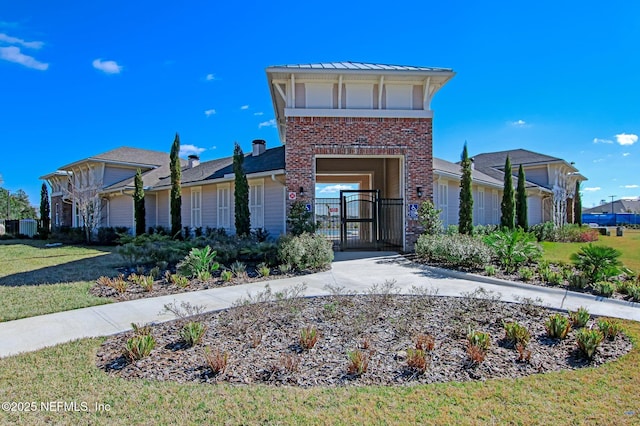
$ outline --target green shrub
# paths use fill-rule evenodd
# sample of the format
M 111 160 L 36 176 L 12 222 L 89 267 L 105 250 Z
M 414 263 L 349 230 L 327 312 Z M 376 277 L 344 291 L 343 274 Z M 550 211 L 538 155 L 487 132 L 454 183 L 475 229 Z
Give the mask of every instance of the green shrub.
M 480 240 L 468 235 L 455 234 L 453 235 L 421 235 L 418 240 L 415 246 L 415 251 L 418 257 L 428 262 L 433 262 L 455 267 L 472 268 L 477 269 L 482 268 L 486 265 L 491 263 L 492 253 L 491 249 L 484 243 Z
M 628 287 L 628 293 L 631 297 L 633 301 L 640 301 L 640 285 L 632 285 Z
M 550 270 L 545 270 L 545 273 L 541 275 L 541 279 L 545 282 L 551 285 L 559 285 L 563 283 L 563 277 L 562 273 L 555 271 L 548 269 Z
M 188 346 L 194 346 L 200 342 L 203 336 L 207 329 L 206 325 L 200 322 L 193 322 L 193 321 L 185 324 L 180 332 L 180 336 L 183 340 Z
M 600 330 L 604 337 L 608 338 L 609 340 L 613 340 L 621 332 L 622 328 L 621 324 L 618 320 L 612 319 L 599 319 L 597 322 L 598 329 Z
M 489 348 L 490 344 L 490 335 L 486 333 L 469 329 L 469 333 L 467 335 L 467 353 L 471 361 L 477 364 L 479 364 L 483 362 L 486 356 L 486 353 Z
M 406 361 L 409 368 L 421 374 L 425 372 L 427 368 L 428 364 L 426 352 L 424 350 L 418 349 L 409 348 L 406 352 L 407 354 Z
M 525 266 L 518 269 L 518 274 L 521 280 L 526 282 L 530 281 L 533 277 L 534 275 L 534 271 L 530 268 Z
M 621 294 L 628 295 L 630 295 L 630 290 L 634 285 L 632 281 L 625 280 L 621 280 L 616 282 L 616 291 Z
M 125 356 L 129 358 L 132 361 L 138 360 L 143 358 L 149 355 L 154 348 L 156 343 L 154 338 L 150 333 L 145 335 L 136 335 L 128 339 L 126 343 L 125 350 Z
M 368 368 L 369 356 L 364 352 L 360 350 L 356 350 L 354 351 L 350 351 L 347 353 L 349 362 L 347 369 L 348 374 L 355 376 L 359 376 L 366 372 Z
M 543 223 L 537 224 L 529 227 L 530 232 L 536 236 L 537 241 L 554 241 L 555 227 L 553 223 L 549 221 Z
M 264 263 L 261 263 L 257 265 L 257 271 L 259 276 L 262 277 L 269 277 L 270 273 L 271 272 L 269 267 Z
M 215 261 L 216 257 L 216 251 L 213 251 L 210 246 L 206 246 L 203 248 L 192 248 L 188 255 L 176 266 L 179 274 L 192 278 L 197 277 L 201 280 L 205 281 L 211 278 L 211 272 L 218 270 L 219 266 L 219 263 Z
M 582 352 L 585 354 L 588 359 L 592 359 L 598 346 L 603 341 L 603 334 L 599 330 L 583 328 L 577 331 L 576 336 L 577 343 Z
M 518 266 L 535 261 L 541 257 L 542 251 L 533 234 L 525 232 L 520 229 L 512 231 L 498 231 L 484 237 L 484 242 L 494 250 L 498 263 L 508 272 L 514 272 Z
M 523 326 L 516 322 L 512 322 L 508 323 L 503 322 L 503 326 L 505 330 L 505 339 L 506 339 L 515 345 L 519 344 L 526 347 L 530 341 L 531 335 L 527 328 Z
M 571 258 L 577 269 L 583 272 L 591 284 L 592 283 L 605 280 L 620 273 L 622 264 L 619 259 L 621 252 L 611 247 L 605 246 L 597 246 L 589 243 L 588 245 L 581 247 L 580 251 L 571 255 Z
M 315 270 L 328 267 L 333 260 L 334 255 L 332 247 L 332 242 L 322 235 L 305 233 L 297 236 L 291 236 L 283 237 L 279 243 L 279 259 L 285 264 L 289 264 L 293 269 L 302 270 L 308 269 Z
M 578 289 L 584 289 L 589 285 L 588 280 L 583 273 L 577 273 L 575 274 L 574 274 L 568 279 L 570 287 L 572 287 Z
M 283 263 L 278 266 L 279 271 L 283 274 L 287 274 L 291 272 L 292 268 L 291 264 L 287 263 Z
M 189 279 L 187 277 L 176 274 L 172 274 L 174 275 L 170 275 L 170 282 L 175 285 L 181 288 L 186 288 L 190 283 Z
M 487 276 L 495 276 L 497 272 L 497 270 L 495 266 L 493 265 L 485 265 L 485 269 L 484 269 Z
M 440 216 L 442 210 L 436 209 L 432 201 L 429 200 L 422 202 L 418 210 L 418 221 L 423 230 L 423 234 L 433 235 L 441 233 L 443 229 L 443 225 Z
M 594 284 L 594 288 L 596 292 L 605 297 L 609 297 L 612 296 L 615 290 L 615 285 L 612 283 L 608 281 L 599 281 Z
M 585 326 L 590 319 L 590 315 L 587 309 L 583 307 L 579 307 L 577 311 L 573 312 L 569 310 L 568 312 L 571 323 L 574 328 L 580 328 Z
M 564 339 L 567 335 L 571 328 L 571 324 L 570 320 L 566 317 L 560 314 L 552 314 L 545 323 L 545 327 L 547 331 L 548 336 L 553 338 Z
M 220 275 L 221 280 L 224 282 L 230 282 L 233 277 L 233 273 L 229 270 L 223 270 Z
M 300 332 L 300 337 L 299 341 L 302 348 L 306 350 L 312 349 L 318 341 L 319 336 L 317 328 L 312 326 L 304 327 Z
M 246 271 L 246 266 L 243 262 L 237 261 L 230 265 L 230 267 L 231 271 L 235 277 L 240 279 L 244 279 L 248 278 L 248 275 Z
M 313 233 L 317 230 L 317 225 L 313 220 L 313 212 L 307 211 L 305 204 L 301 201 L 297 201 L 292 204 L 287 217 L 287 223 L 289 228 L 294 236 L 301 235 L 305 233 Z

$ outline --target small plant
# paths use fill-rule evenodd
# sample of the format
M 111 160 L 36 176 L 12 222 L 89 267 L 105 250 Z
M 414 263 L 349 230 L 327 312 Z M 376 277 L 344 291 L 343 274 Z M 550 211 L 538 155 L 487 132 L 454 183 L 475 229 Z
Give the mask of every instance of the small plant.
M 421 374 L 425 372 L 427 368 L 428 364 L 427 356 L 425 351 L 420 349 L 413 349 L 411 348 L 407 350 L 407 356 L 406 361 L 409 368 L 416 371 Z
M 182 275 L 192 278 L 196 277 L 205 272 L 211 273 L 219 268 L 219 263 L 215 261 L 216 255 L 216 251 L 212 250 L 210 246 L 206 246 L 200 249 L 196 248 L 192 248 L 188 255 L 177 265 L 178 272 Z
M 583 328 L 578 330 L 576 334 L 576 338 L 578 346 L 588 359 L 592 359 L 595 352 L 598 346 L 603 340 L 603 334 L 599 330 Z
M 248 334 L 249 342 L 250 346 L 255 349 L 256 348 L 261 344 L 262 340 L 262 334 L 258 333 Z
M 132 329 L 135 336 L 142 336 L 151 334 L 151 327 L 149 324 L 143 325 L 139 325 L 135 323 L 131 323 Z
M 269 267 L 265 264 L 267 263 L 261 263 L 257 265 L 257 271 L 259 276 L 262 277 L 269 277 L 270 273 L 271 272 Z
M 233 277 L 233 273 L 229 270 L 223 270 L 220 275 L 221 280 L 224 282 L 230 282 Z
M 631 281 L 625 280 L 621 280 L 616 283 L 616 291 L 621 294 L 626 295 L 630 295 L 630 288 L 634 286 L 633 282 Z
M 513 343 L 516 347 L 520 344 L 524 349 L 528 344 L 531 337 L 529 330 L 525 327 L 516 322 L 504 323 L 503 321 L 503 326 L 505 330 L 505 339 Z
M 577 273 L 572 275 L 568 278 L 568 279 L 570 287 L 572 287 L 578 289 L 584 289 L 589 285 L 588 280 L 586 276 L 582 273 Z
M 486 356 L 486 353 L 490 345 L 490 334 L 478 331 L 473 331 L 470 327 L 467 336 L 467 353 L 471 361 L 476 364 L 479 364 L 483 362 Z
M 585 326 L 590 319 L 590 315 L 587 309 L 583 307 L 579 307 L 577 311 L 574 312 L 570 311 L 568 312 L 571 323 L 574 328 L 580 328 Z
M 154 266 L 149 272 L 150 276 L 154 279 L 152 280 L 156 280 L 160 278 L 161 271 L 159 266 Z
M 430 335 L 426 334 L 418 334 L 415 338 L 415 349 L 429 352 L 433 350 L 435 346 L 435 342 L 434 338 Z
M 622 328 L 620 323 L 618 320 L 610 319 L 598 319 L 597 324 L 598 328 L 603 335 L 610 340 L 614 340 L 616 336 L 620 333 Z
M 554 271 L 549 267 L 540 269 L 540 276 L 542 281 L 549 284 L 554 285 L 559 285 L 563 280 L 563 275 L 559 272 Z
M 485 274 L 488 276 L 495 276 L 497 272 L 497 268 L 493 265 L 486 265 L 484 271 L 485 269 Z
M 367 350 L 371 348 L 371 344 L 370 340 L 366 337 L 362 339 L 360 347 L 364 350 Z
M 552 314 L 545 323 L 545 327 L 547 331 L 548 336 L 552 338 L 564 339 L 567 335 L 571 328 L 571 323 L 568 318 L 560 314 Z
M 304 327 L 300 332 L 300 345 L 303 349 L 308 350 L 314 347 L 318 340 L 319 336 L 317 328 L 312 326 Z
M 246 279 L 248 276 L 246 270 L 246 264 L 243 264 L 245 263 L 238 261 L 236 261 L 232 263 L 230 267 L 231 271 L 236 278 L 241 279 Z
M 176 274 L 172 274 L 170 278 L 170 282 L 177 286 L 181 288 L 185 288 L 189 286 L 190 282 L 190 281 L 187 277 L 180 275 Z
M 146 271 L 145 267 L 143 266 L 137 266 L 136 269 L 136 273 L 139 275 L 144 275 Z
M 366 372 L 368 368 L 369 356 L 364 352 L 360 350 L 356 350 L 347 352 L 349 363 L 347 367 L 347 374 L 355 376 L 359 376 Z
M 508 272 L 512 272 L 522 265 L 536 260 L 541 257 L 542 250 L 536 239 L 535 235 L 525 232 L 521 228 L 513 231 L 497 231 L 487 236 L 483 239 L 486 244 L 493 248 L 495 252 L 497 260 L 504 269 Z
M 286 354 L 281 357 L 281 364 L 284 370 L 290 373 L 298 372 L 299 368 L 300 360 L 297 356 L 290 354 Z
M 180 336 L 188 346 L 194 346 L 201 341 L 203 336 L 207 329 L 206 325 L 200 322 L 195 322 L 191 321 L 184 325 L 180 332 Z
M 594 284 L 594 288 L 596 292 L 605 297 L 609 297 L 613 295 L 615 289 L 615 285 L 612 283 L 608 281 L 599 281 Z
M 619 259 L 621 252 L 611 247 L 595 245 L 591 244 L 581 247 L 580 251 L 571 255 L 571 258 L 577 269 L 583 272 L 587 278 L 591 283 L 603 281 L 620 273 L 622 264 Z
M 199 281 L 204 282 L 209 281 L 212 277 L 212 273 L 206 270 L 201 270 L 196 273 L 196 277 Z
M 518 273 L 519 276 L 522 281 L 527 282 L 531 280 L 533 278 L 534 274 L 533 270 L 531 268 L 524 266 L 526 267 L 523 267 L 519 268 Z
M 128 279 L 135 284 L 143 288 L 144 291 L 149 292 L 153 289 L 154 281 L 153 276 L 149 275 L 150 276 L 143 275 L 131 274 Z
M 205 305 L 194 305 L 189 302 L 183 301 L 178 306 L 177 301 L 173 300 L 175 302 L 166 304 L 163 307 L 165 312 L 171 313 L 180 319 L 184 319 L 190 317 L 203 313 L 205 309 Z
M 285 275 L 291 272 L 292 268 L 291 264 L 287 263 L 283 263 L 278 266 L 279 272 Z
M 222 374 L 225 370 L 227 366 L 228 360 L 228 355 L 226 352 L 222 352 L 218 349 L 212 352 L 209 347 L 206 347 L 204 351 L 205 360 L 214 375 Z
M 125 350 L 125 356 L 129 358 L 132 361 L 139 360 L 149 355 L 154 348 L 156 343 L 154 338 L 150 333 L 145 335 L 135 335 L 127 340 Z
M 532 351 L 525 348 L 527 347 L 522 344 L 518 343 L 517 345 L 516 343 L 516 349 L 518 353 L 518 356 L 517 361 L 520 362 L 530 362 Z
M 633 301 L 640 301 L 640 285 L 632 285 L 628 287 L 628 293 L 631 297 Z

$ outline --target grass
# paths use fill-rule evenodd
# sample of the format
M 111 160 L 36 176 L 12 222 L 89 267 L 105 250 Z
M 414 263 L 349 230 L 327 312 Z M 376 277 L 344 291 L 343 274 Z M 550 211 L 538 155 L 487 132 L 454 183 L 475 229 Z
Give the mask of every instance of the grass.
M 592 244 L 610 246 L 622 252 L 621 260 L 625 266 L 640 274 L 640 230 L 635 230 L 625 229 L 623 237 L 616 237 L 614 229 L 611 236 L 600 236 L 598 241 Z M 553 262 L 570 262 L 570 255 L 579 251 L 580 247 L 588 243 L 567 243 L 543 242 L 542 244 L 544 251 L 543 259 Z
M 640 376 L 640 350 L 636 347 L 620 360 L 600 367 L 536 375 L 516 380 L 498 379 L 482 382 L 450 383 L 408 387 L 276 388 L 263 385 L 240 386 L 201 384 L 184 384 L 150 381 L 131 381 L 106 375 L 95 366 L 95 355 L 102 339 L 85 339 L 31 353 L 0 360 L 0 401 L 35 401 L 39 408 L 34 412 L 0 412 L 0 424 L 211 424 L 415 424 L 573 424 L 577 423 L 626 425 L 640 423 L 640 404 L 637 399 Z M 40 410 L 40 403 L 46 401 L 87 402 L 88 411 L 46 412 Z M 636 340 L 640 335 L 640 323 L 623 321 L 626 332 Z M 109 411 L 95 411 L 95 404 L 109 405 Z
M 88 291 L 98 277 L 102 275 L 112 276 L 116 274 L 116 267 L 121 265 L 121 261 L 111 248 L 95 247 L 64 246 L 46 249 L 45 242 L 36 240 L 2 240 L 0 246 L 0 322 L 84 307 L 109 303 L 108 299 L 91 296 Z

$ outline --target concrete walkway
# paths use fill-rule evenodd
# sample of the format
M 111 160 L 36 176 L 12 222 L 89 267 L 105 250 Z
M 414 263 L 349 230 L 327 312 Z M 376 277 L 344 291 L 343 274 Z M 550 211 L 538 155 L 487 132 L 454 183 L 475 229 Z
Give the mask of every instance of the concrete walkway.
M 179 305 L 183 302 L 203 306 L 208 311 L 223 309 L 231 306 L 239 298 L 262 291 L 267 282 L 274 292 L 303 283 L 307 285 L 306 296 L 317 296 L 330 294 L 325 285 L 344 287 L 349 293 L 362 293 L 375 284 L 382 284 L 386 281 L 395 280 L 395 287 L 405 294 L 414 286 L 426 288 L 440 296 L 461 296 L 471 293 L 478 288 L 499 294 L 502 301 L 517 302 L 527 298 L 542 306 L 565 310 L 583 306 L 593 314 L 636 320 L 640 320 L 640 305 L 636 303 L 613 300 L 591 295 L 550 288 L 511 282 L 414 264 L 396 253 L 338 253 L 330 271 L 304 276 L 266 281 L 255 283 L 103 305 L 0 323 L 0 357 L 31 351 L 81 338 L 105 336 L 129 330 L 132 322 L 140 324 L 167 321 L 175 319 L 174 315 L 165 311 L 164 306 L 175 302 Z

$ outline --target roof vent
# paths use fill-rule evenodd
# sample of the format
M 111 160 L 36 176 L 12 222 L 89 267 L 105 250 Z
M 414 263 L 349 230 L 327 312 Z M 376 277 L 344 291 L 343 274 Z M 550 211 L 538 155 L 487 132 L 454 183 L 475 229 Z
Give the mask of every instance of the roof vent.
M 258 156 L 265 152 L 266 148 L 266 141 L 257 139 L 252 141 L 252 156 Z

